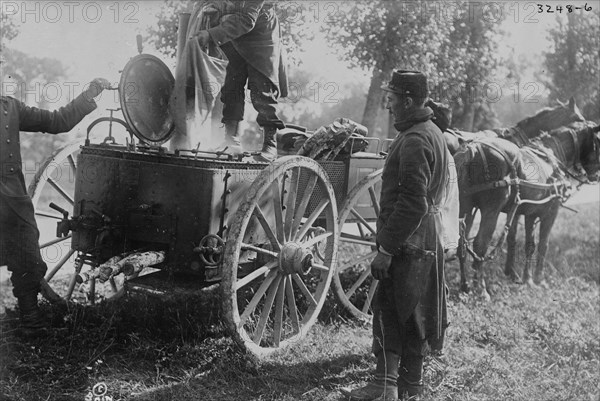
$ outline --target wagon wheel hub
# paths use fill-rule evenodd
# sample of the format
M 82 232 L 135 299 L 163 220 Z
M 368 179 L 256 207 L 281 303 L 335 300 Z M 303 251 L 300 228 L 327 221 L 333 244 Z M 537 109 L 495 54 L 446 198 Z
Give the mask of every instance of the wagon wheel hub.
M 297 242 L 289 242 L 284 244 L 279 255 L 279 270 L 284 274 L 289 275 L 297 273 L 304 275 L 308 274 L 312 268 L 312 264 L 313 256 L 310 251 Z

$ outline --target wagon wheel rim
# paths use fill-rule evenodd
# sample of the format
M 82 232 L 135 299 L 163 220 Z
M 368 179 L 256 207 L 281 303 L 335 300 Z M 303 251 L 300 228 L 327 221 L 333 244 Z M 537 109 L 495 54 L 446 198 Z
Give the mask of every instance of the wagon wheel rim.
M 379 199 L 382 170 L 377 170 L 364 178 L 352 189 L 341 208 L 339 213 L 340 235 L 340 257 L 333 280 L 334 291 L 341 304 L 356 318 L 371 322 L 373 313 L 372 304 L 379 282 L 371 276 L 370 264 L 377 252 L 376 247 L 376 220 L 379 215 Z
M 69 212 L 69 217 L 72 217 L 74 206 L 75 182 L 77 178 L 77 157 L 82 144 L 80 140 L 68 144 L 59 149 L 46 159 L 37 171 L 28 189 L 34 208 L 35 218 L 40 234 L 40 251 L 42 258 L 47 265 L 48 269 L 41 283 L 41 292 L 44 297 L 52 302 L 74 301 L 84 303 L 94 303 L 100 299 L 116 299 L 123 294 L 121 282 L 103 283 L 91 281 L 86 285 L 82 286 L 77 282 L 77 275 L 90 269 L 90 265 L 80 262 L 76 251 L 71 248 L 71 234 L 61 238 L 56 237 L 56 223 L 63 218 L 59 213 L 49 208 L 49 203 L 53 202 Z
M 251 185 L 228 230 L 222 267 L 223 277 L 222 286 L 224 315 L 226 323 L 236 341 L 257 355 L 264 355 L 295 342 L 304 336 L 316 320 L 325 300 L 335 269 L 338 236 L 337 207 L 333 190 L 326 173 L 316 161 L 300 156 L 281 157 L 265 168 Z M 316 235 L 308 235 L 314 228 L 323 226 L 326 231 Z M 315 253 L 315 245 L 320 245 L 324 258 L 320 260 Z

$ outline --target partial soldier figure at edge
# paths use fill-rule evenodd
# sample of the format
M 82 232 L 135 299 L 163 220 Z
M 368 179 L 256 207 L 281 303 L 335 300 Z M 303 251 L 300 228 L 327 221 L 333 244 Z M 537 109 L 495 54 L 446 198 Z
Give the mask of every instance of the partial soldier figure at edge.
M 43 132 L 54 134 L 70 131 L 88 114 L 97 108 L 94 98 L 110 85 L 105 78 L 95 78 L 84 92 L 68 104 L 56 111 L 49 111 L 27 106 L 23 102 L 8 96 L 0 96 L 1 117 L 0 130 L 0 163 L 1 167 L 0 178 L 0 265 L 6 265 L 11 273 L 11 281 L 13 285 L 13 295 L 17 298 L 20 315 L 20 332 L 26 336 L 35 336 L 44 334 L 49 323 L 39 309 L 37 297 L 41 289 L 41 281 L 46 273 L 47 267 L 41 256 L 39 246 L 39 231 L 35 220 L 34 207 L 25 186 L 20 149 L 20 132 Z
M 225 144 L 229 146 L 240 147 L 240 123 L 243 119 L 245 106 L 245 87 L 247 82 L 253 107 L 258 111 L 257 123 L 263 130 L 263 145 L 257 160 L 264 162 L 269 162 L 277 157 L 276 130 L 286 127 L 277 115 L 276 107 L 280 96 L 285 98 L 288 92 L 286 70 L 280 42 L 280 27 L 273 2 L 263 1 L 224 1 L 210 3 L 218 6 L 221 17 L 218 25 L 198 32 L 195 37 L 203 47 L 207 47 L 212 39 L 221 48 L 229 60 L 226 71 L 225 82 L 221 90 L 221 100 L 224 104 L 222 121 L 225 126 Z
M 388 85 L 382 87 L 387 93 L 387 107 L 393 115 L 398 135 L 391 144 L 383 172 L 380 205 L 380 215 L 377 222 L 377 236 L 378 252 L 371 264 L 373 278 L 381 280 L 373 302 L 373 339 L 372 350 L 377 360 L 374 381 L 361 388 L 341 391 L 352 400 L 395 400 L 410 397 L 418 397 L 423 391 L 423 361 L 428 347 L 437 352 L 441 351 L 447 322 L 446 309 L 446 290 L 444 270 L 444 249 L 448 238 L 457 238 L 452 234 L 443 232 L 442 211 L 445 205 L 453 202 L 448 198 L 457 196 L 451 176 L 453 161 L 439 128 L 432 122 L 433 111 L 425 105 L 429 94 L 426 76 L 418 71 L 395 70 Z

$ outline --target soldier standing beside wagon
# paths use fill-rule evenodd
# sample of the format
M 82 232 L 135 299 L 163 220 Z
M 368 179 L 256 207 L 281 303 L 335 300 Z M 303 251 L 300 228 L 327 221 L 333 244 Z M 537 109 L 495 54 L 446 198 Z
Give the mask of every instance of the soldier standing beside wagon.
M 395 127 L 399 133 L 391 145 L 383 172 L 380 205 L 381 212 L 377 224 L 378 253 L 371 264 L 373 277 L 381 282 L 374 300 L 373 351 L 377 359 L 374 381 L 354 391 L 341 390 L 353 400 L 396 400 L 400 396 L 415 396 L 423 391 L 423 362 L 427 345 L 438 350 L 447 324 L 444 269 L 442 207 L 451 188 L 451 179 L 448 166 L 453 162 L 439 129 L 432 121 L 433 111 L 424 105 L 428 95 L 427 79 L 421 72 L 397 70 L 388 85 L 382 88 L 387 92 L 387 107 L 395 118 Z
M 40 282 L 43 278 L 47 267 L 41 256 L 38 243 L 39 233 L 35 219 L 33 204 L 26 190 L 22 167 L 20 148 L 20 131 L 55 133 L 68 132 L 97 107 L 93 99 L 109 86 L 109 81 L 97 77 L 86 91 L 64 107 L 56 111 L 49 111 L 27 106 L 18 100 L 7 96 L 0 96 L 1 119 L 0 132 L 0 265 L 7 265 L 12 274 L 13 294 L 17 298 L 20 314 L 20 328 L 24 335 L 37 335 L 48 325 L 38 307 L 37 296 L 40 291 Z

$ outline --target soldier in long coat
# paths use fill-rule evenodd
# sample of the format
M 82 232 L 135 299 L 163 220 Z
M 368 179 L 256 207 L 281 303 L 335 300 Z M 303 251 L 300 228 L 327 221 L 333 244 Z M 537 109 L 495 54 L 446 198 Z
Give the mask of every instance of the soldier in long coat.
M 219 24 L 207 30 L 200 31 L 196 36 L 201 46 L 208 46 L 210 40 L 214 41 L 223 50 L 229 61 L 226 72 L 225 82 L 221 90 L 221 100 L 223 104 L 223 121 L 226 131 L 226 141 L 232 145 L 239 145 L 239 122 L 243 120 L 245 96 L 245 87 L 247 82 L 253 105 L 258 112 L 257 123 L 263 130 L 263 144 L 260 160 L 270 162 L 276 155 L 276 130 L 286 127 L 277 115 L 276 108 L 278 98 L 287 96 L 287 79 L 280 41 L 280 25 L 272 2 L 260 1 L 224 1 L 217 5 L 220 15 Z
M 35 219 L 33 204 L 26 190 L 20 151 L 20 132 L 45 132 L 53 134 L 69 131 L 98 106 L 93 98 L 109 86 L 109 82 L 102 78 L 96 78 L 90 85 L 88 89 L 70 103 L 56 111 L 49 111 L 27 106 L 19 100 L 6 96 L 0 96 L 0 168 L 0 266 L 5 264 L 12 273 L 13 294 L 18 300 L 21 328 L 24 334 L 34 334 L 45 328 L 46 322 L 38 307 L 37 296 L 40 290 L 40 280 L 44 277 L 47 267 L 41 256 L 38 243 L 39 233 Z
M 399 394 L 413 396 L 421 393 L 423 388 L 422 376 L 424 355 L 428 344 L 438 350 L 446 325 L 446 305 L 444 276 L 443 237 L 441 209 L 451 191 L 450 173 L 449 165 L 452 161 L 440 130 L 432 121 L 433 111 L 424 105 L 428 95 L 427 78 L 421 72 L 396 70 L 389 84 L 382 88 L 388 92 L 387 107 L 394 116 L 398 134 L 391 145 L 383 171 L 380 204 L 381 211 L 377 224 L 378 253 L 371 264 L 373 278 L 381 281 L 374 299 L 373 348 L 377 361 L 374 381 L 359 389 L 344 392 L 353 400 L 396 400 Z

